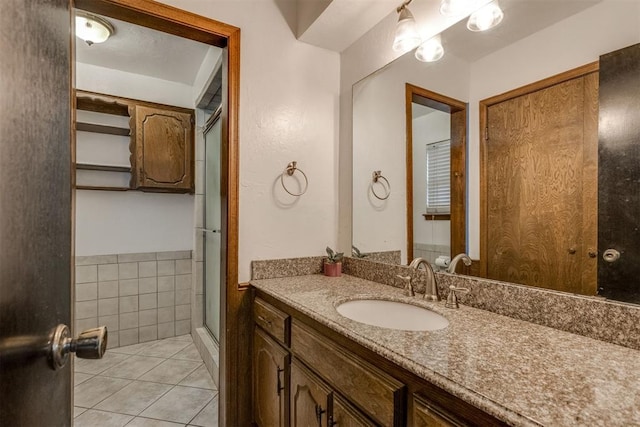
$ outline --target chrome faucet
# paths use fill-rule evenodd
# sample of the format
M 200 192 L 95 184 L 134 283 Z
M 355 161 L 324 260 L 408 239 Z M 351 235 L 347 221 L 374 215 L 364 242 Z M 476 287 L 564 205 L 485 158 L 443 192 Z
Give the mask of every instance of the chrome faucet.
M 424 299 L 435 301 L 439 301 L 440 299 L 439 295 L 435 276 L 432 268 L 429 262 L 423 258 L 419 257 L 413 260 L 408 266 L 417 270 L 418 270 L 420 265 L 423 265 L 427 276 L 426 286 L 425 290 Z
M 405 295 L 407 296 L 411 296 L 411 297 L 415 296 L 413 286 L 411 282 L 412 280 L 411 276 L 407 276 L 397 275 L 396 277 L 400 279 L 404 284 L 403 289 L 404 287 Z
M 467 267 L 471 266 L 472 262 L 471 258 L 466 254 L 465 253 L 461 253 L 457 255 L 451 260 L 449 267 L 446 270 L 447 274 L 448 273 L 456 274 L 456 270 L 457 264 L 461 259 Z

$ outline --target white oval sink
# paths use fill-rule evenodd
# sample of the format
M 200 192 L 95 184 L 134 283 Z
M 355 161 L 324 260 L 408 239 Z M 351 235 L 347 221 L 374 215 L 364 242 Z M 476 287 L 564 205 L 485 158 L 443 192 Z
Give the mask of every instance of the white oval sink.
M 391 329 L 411 331 L 432 331 L 442 329 L 448 326 L 449 322 L 445 317 L 428 309 L 405 303 L 387 300 L 369 299 L 362 299 L 349 301 L 339 304 L 336 308 L 339 314 L 352 320 L 370 325 Z

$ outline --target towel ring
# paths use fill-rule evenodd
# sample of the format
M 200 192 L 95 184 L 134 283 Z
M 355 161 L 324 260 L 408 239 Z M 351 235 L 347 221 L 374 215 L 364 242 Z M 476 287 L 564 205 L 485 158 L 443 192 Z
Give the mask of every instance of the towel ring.
M 380 200 L 387 200 L 391 193 L 391 189 L 389 181 L 382 175 L 381 171 L 374 171 L 372 181 L 371 190 L 375 197 Z M 374 184 L 379 182 L 385 191 L 385 195 L 381 197 L 381 196 L 376 193 Z
M 308 180 L 306 175 L 301 169 L 297 168 L 297 161 L 293 161 L 288 164 L 286 168 L 281 175 L 280 179 L 283 187 L 285 191 L 289 194 L 293 196 L 298 197 L 306 193 L 308 186 Z M 284 183 L 284 179 L 285 175 L 292 176 L 297 171 L 301 173 L 303 177 L 305 182 L 304 189 L 299 193 L 294 193 L 289 190 Z

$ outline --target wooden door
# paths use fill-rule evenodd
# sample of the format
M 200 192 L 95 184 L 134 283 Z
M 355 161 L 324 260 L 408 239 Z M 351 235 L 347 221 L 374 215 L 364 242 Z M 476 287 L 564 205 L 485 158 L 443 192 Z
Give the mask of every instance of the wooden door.
M 288 400 L 288 388 L 287 374 L 290 355 L 264 332 L 257 326 L 254 331 L 253 344 L 253 414 L 254 422 L 260 427 L 288 426 L 286 408 Z
M 596 261 L 592 254 L 597 246 L 597 108 L 598 78 L 596 72 L 490 105 L 487 110 L 487 129 L 485 155 L 487 225 L 486 230 L 486 258 L 488 278 L 591 295 L 596 294 Z
M 161 191 L 177 191 L 182 192 L 193 191 L 194 187 L 193 177 L 194 173 L 193 149 L 194 143 L 194 117 L 192 111 L 181 109 L 174 109 L 136 105 L 131 107 L 131 134 L 133 151 L 131 159 L 132 169 L 132 188 Z
M 327 410 L 332 398 L 332 392 L 322 381 L 304 367 L 295 358 L 291 365 L 291 427 L 328 427 L 328 415 Z
M 0 321 L 0 424 L 4 426 L 67 426 L 72 425 L 71 362 L 54 371 L 48 362 L 50 334 L 58 324 L 71 325 L 72 244 L 71 105 L 70 71 L 71 67 L 70 12 L 68 0 L 2 0 L 0 6 L 0 178 Z
M 364 414 L 338 395 L 334 393 L 333 398 L 333 404 L 330 419 L 330 426 L 349 427 L 374 427 L 378 425 L 368 419 Z

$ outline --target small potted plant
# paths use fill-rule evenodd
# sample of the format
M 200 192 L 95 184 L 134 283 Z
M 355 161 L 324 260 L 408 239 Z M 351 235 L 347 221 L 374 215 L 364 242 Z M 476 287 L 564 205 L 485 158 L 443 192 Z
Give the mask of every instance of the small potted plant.
M 324 272 L 325 276 L 332 277 L 341 277 L 341 272 L 343 253 L 334 252 L 330 247 L 326 247 L 326 251 L 328 255 L 324 262 Z

